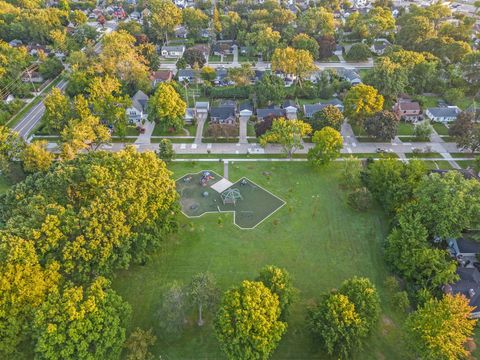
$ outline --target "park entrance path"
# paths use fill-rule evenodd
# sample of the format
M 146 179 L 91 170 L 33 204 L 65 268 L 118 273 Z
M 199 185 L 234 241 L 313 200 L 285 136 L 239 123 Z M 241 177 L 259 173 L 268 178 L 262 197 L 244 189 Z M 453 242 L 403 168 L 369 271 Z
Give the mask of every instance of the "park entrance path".
M 229 161 L 228 160 L 224 160 L 224 173 L 223 177 L 228 180 L 228 165 Z

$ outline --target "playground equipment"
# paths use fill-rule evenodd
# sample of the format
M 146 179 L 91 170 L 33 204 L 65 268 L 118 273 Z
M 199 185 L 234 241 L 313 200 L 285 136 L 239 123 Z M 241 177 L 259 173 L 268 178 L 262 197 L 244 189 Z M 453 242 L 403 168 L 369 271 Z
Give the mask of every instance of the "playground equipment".
M 203 186 L 207 186 L 209 180 L 213 180 L 214 178 L 209 171 L 204 171 L 203 173 L 202 171 L 202 176 L 200 180 L 200 184 Z
M 221 197 L 224 205 L 229 204 L 231 204 L 235 205 L 237 201 L 243 199 L 239 190 L 235 188 L 230 188 L 221 193 Z

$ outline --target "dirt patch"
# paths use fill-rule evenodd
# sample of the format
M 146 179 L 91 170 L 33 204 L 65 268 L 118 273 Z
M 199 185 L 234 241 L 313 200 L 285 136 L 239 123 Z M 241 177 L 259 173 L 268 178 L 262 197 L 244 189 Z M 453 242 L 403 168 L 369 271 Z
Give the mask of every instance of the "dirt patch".
M 383 335 L 386 336 L 394 327 L 395 329 L 395 325 L 392 319 L 385 315 L 382 315 L 381 320 L 381 330 Z

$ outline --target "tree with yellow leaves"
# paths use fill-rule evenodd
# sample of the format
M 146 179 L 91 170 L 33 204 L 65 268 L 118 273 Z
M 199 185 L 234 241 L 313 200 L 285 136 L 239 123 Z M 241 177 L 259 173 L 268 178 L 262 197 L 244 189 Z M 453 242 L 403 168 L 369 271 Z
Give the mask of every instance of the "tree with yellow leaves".
M 148 3 L 150 14 L 148 18 L 149 29 L 154 38 L 158 41 L 163 41 L 165 44 L 168 40 L 168 35 L 174 31 L 175 27 L 181 24 L 182 20 L 182 12 L 171 0 L 150 0 Z
M 222 25 L 219 12 L 216 6 L 214 6 L 213 15 L 213 27 L 216 34 L 220 34 L 222 31 Z
M 316 68 L 312 54 L 309 51 L 301 49 L 297 50 L 291 47 L 284 48 L 286 49 L 278 48 L 276 49 L 272 57 L 272 62 L 271 66 L 273 71 L 279 70 L 285 74 L 290 74 L 295 76 L 300 86 L 302 85 L 302 79 L 310 73 Z
M 86 100 L 81 94 L 75 98 L 74 105 L 75 117 L 71 119 L 61 133 L 61 141 L 60 145 L 62 153 L 62 158 L 65 160 L 72 160 L 80 151 L 90 149 L 96 150 L 101 145 L 106 143 L 111 139 L 111 135 L 109 129 L 101 123 L 99 117 L 93 115 L 90 110 Z
M 343 139 L 340 132 L 328 126 L 327 126 L 318 131 L 313 134 L 312 141 L 315 145 L 313 148 L 309 149 L 308 154 L 308 159 L 313 165 L 318 167 L 329 163 L 334 160 L 338 157 L 343 146 Z
M 25 172 L 29 173 L 33 173 L 39 171 L 44 171 L 48 170 L 51 165 L 54 158 L 54 154 L 47 150 L 47 141 L 43 140 L 33 142 L 26 146 L 22 153 L 21 157 L 23 164 L 23 168 Z
M 419 359 L 454 360 L 468 357 L 469 353 L 465 348 L 466 341 L 472 336 L 477 320 L 470 317 L 473 307 L 469 306 L 469 302 L 467 298 L 458 294 L 454 296 L 447 294 L 440 300 L 433 298 L 428 301 L 408 317 L 405 325 L 406 327 L 408 343 Z
M 246 360 L 267 359 L 276 348 L 288 325 L 278 319 L 281 313 L 278 296 L 274 294 L 261 282 L 243 281 L 241 285 L 226 292 L 223 297 L 215 322 L 215 331 L 221 347 L 229 360 L 240 359 Z
M 165 83 L 161 83 L 157 88 L 155 92 L 151 97 L 148 103 L 148 119 L 157 123 L 162 129 L 172 131 L 177 130 L 182 128 L 184 123 L 184 117 L 186 109 L 186 104 L 171 84 Z
M 100 71 L 111 77 L 115 77 L 124 83 L 135 88 L 140 88 L 147 89 L 149 82 L 148 78 L 149 72 L 148 62 L 141 53 L 142 49 L 135 46 L 136 40 L 134 36 L 123 30 L 106 34 L 102 40 L 102 51 L 99 57 L 98 67 Z
M 373 87 L 362 83 L 351 88 L 348 92 L 344 100 L 345 111 L 344 112 L 347 118 L 354 124 L 361 126 L 366 118 L 382 110 L 383 109 L 384 97 Z
M 0 358 L 10 358 L 15 351 L 17 346 L 24 340 L 28 338 L 29 330 L 29 323 L 33 320 L 34 312 L 43 302 L 49 292 L 54 291 L 60 278 L 58 271 L 60 265 L 56 262 L 51 262 L 47 267 L 42 267 L 36 253 L 33 241 L 26 240 L 5 231 L 0 233 L 0 339 Z
M 279 118 L 273 121 L 272 128 L 263 135 L 260 139 L 260 145 L 265 146 L 269 143 L 275 143 L 281 145 L 284 152 L 285 152 L 290 159 L 295 151 L 303 148 L 303 137 L 308 136 L 312 130 L 311 125 L 300 120 L 288 120 L 284 118 Z
M 36 358 L 41 359 L 85 360 L 90 359 L 118 359 L 122 350 L 126 332 L 125 328 L 131 312 L 130 306 L 122 298 L 109 288 L 109 281 L 99 276 L 89 286 L 74 286 L 70 284 L 65 285 L 61 290 L 52 292 L 36 313 L 33 325 L 33 334 Z

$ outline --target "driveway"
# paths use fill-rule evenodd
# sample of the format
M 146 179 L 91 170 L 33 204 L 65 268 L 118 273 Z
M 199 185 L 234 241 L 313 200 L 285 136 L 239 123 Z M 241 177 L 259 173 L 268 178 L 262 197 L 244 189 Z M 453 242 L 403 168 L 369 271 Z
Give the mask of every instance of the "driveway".
M 207 114 L 204 114 L 200 113 L 199 115 L 198 113 L 197 124 L 197 128 L 196 135 L 194 143 L 196 144 L 200 144 L 202 143 L 203 129 L 207 118 Z
M 247 136 L 247 128 L 249 117 L 240 117 L 239 130 L 239 143 L 243 144 L 247 144 L 248 143 Z

